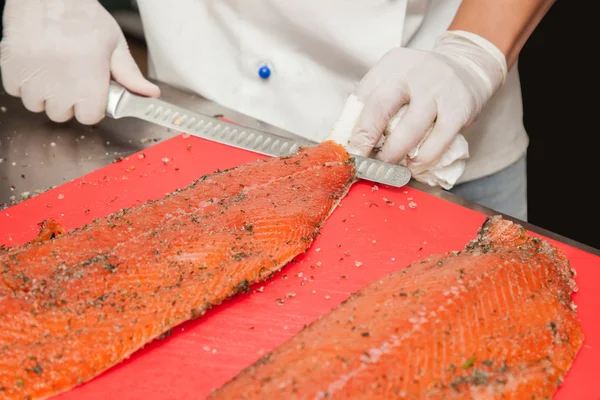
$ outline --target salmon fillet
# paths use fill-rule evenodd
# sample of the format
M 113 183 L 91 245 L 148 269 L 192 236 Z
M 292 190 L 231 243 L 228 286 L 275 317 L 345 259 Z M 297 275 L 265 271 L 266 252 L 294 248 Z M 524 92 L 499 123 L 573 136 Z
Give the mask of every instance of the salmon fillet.
M 569 262 L 561 252 L 546 242 L 528 235 L 521 226 L 495 216 L 485 222 L 478 235 L 463 251 L 431 256 L 385 277 L 354 294 L 336 309 L 309 326 L 212 394 L 211 399 L 382 399 L 398 398 L 417 399 L 489 398 L 518 399 L 550 398 L 560 384 L 582 345 L 583 333 L 570 297 L 576 288 Z
M 211 307 L 238 293 L 249 290 L 250 284 L 267 278 L 309 247 L 319 228 L 347 192 L 355 178 L 354 164 L 342 146 L 327 142 L 316 147 L 306 148 L 291 156 L 263 160 L 204 177 L 183 190 L 175 192 L 163 199 L 119 212 L 68 233 L 51 221 L 43 224 L 40 239 L 23 246 L 5 249 L 0 255 L 0 399 L 44 398 L 60 393 L 89 380 L 122 361 L 147 343 L 187 320 L 201 316 Z

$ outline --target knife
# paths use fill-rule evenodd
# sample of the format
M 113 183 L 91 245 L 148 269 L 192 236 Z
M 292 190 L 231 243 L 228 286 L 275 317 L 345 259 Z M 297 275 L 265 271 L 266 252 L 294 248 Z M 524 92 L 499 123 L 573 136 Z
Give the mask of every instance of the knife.
M 285 156 L 296 152 L 302 147 L 319 145 L 318 143 L 308 140 L 291 139 L 270 133 L 237 125 L 209 116 L 200 114 L 169 103 L 159 99 L 140 96 L 132 93 L 116 82 L 112 81 L 110 85 L 106 113 L 110 117 L 116 119 L 126 117 L 133 117 L 205 139 L 265 155 L 275 157 Z M 398 165 L 394 165 L 373 159 L 351 154 L 354 159 L 357 175 L 361 179 L 375 182 L 395 187 L 401 187 L 407 184 L 411 178 L 411 174 L 408 168 Z

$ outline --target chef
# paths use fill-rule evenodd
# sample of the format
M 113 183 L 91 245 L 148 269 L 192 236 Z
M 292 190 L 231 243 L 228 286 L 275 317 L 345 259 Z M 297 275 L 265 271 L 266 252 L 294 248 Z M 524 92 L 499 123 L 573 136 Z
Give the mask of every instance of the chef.
M 196 93 L 222 105 L 313 140 L 335 139 L 354 153 L 408 166 L 416 179 L 446 188 L 461 196 L 525 221 L 527 217 L 525 156 L 529 140 L 522 122 L 522 103 L 517 65 L 518 53 L 553 1 L 547 0 L 179 0 L 137 0 L 149 50 L 149 77 Z M 7 0 L 3 18 L 4 31 L 0 49 L 0 64 L 3 86 L 9 94 L 20 97 L 28 111 L 45 113 L 54 122 L 64 122 L 74 117 L 83 124 L 95 124 L 104 117 L 110 76 L 133 92 L 147 96 L 160 96 L 159 88 L 144 78 L 133 59 L 119 25 L 97 0 Z

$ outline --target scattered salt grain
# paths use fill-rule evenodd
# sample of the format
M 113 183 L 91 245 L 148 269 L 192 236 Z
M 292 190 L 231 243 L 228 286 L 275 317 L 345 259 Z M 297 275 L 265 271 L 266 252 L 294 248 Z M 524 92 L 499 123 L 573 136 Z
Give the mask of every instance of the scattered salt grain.
M 399 205 L 399 209 L 403 211 L 405 210 L 405 206 L 403 205 Z
M 12 164 L 12 166 L 16 166 L 16 162 L 12 162 L 11 166 Z
M 298 272 L 298 277 L 300 277 L 300 279 L 303 275 L 303 274 L 301 271 L 299 274 Z
M 322 249 L 319 248 L 316 248 L 315 251 L 318 252 Z
M 56 147 L 56 143 L 55 142 L 51 142 L 50 145 L 52 147 Z
M 424 241 L 423 244 L 426 245 L 427 243 L 427 241 Z
M 315 263 L 316 265 L 316 266 L 320 267 L 322 264 L 320 261 Z
M 280 298 L 278 298 L 277 300 L 276 298 L 277 305 L 282 306 L 284 304 L 284 300 Z
M 408 194 L 408 191 L 406 190 L 402 192 L 405 194 Z
M 377 241 L 376 240 L 372 240 L 372 242 L 374 245 Z
M 326 295 L 325 297 L 324 295 L 325 299 L 329 300 L 331 297 L 330 295 Z
M 256 292 L 262 293 L 264 290 L 264 286 L 259 287 L 261 288 L 256 289 Z
M 59 201 L 60 200 L 64 199 L 64 194 L 59 194 L 58 197 Z
M 417 207 L 417 203 L 411 201 L 409 204 L 410 209 L 411 208 L 415 208 Z
M 316 294 L 316 290 L 314 290 L 313 289 L 312 294 Z
M 392 261 L 395 261 L 395 258 L 391 258 Z
M 363 263 L 359 261 L 355 261 L 355 266 L 358 267 L 362 266 Z
M 296 296 L 296 294 L 292 292 L 293 293 L 290 293 L 286 294 L 286 298 L 292 298 Z
M 169 158 L 165 157 L 166 158 L 162 158 L 163 163 L 167 164 L 169 162 Z
M 407 200 L 411 201 L 414 199 L 412 197 L 408 197 Z

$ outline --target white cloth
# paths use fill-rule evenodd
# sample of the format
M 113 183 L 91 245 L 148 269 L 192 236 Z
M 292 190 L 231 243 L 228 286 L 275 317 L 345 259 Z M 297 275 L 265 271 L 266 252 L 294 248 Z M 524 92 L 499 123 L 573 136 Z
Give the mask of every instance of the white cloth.
M 179 0 L 175 2 L 160 0 L 138 0 L 150 56 L 149 69 L 151 76 L 167 83 L 193 91 L 224 106 L 316 141 L 326 138 L 342 110 L 347 96 L 371 68 L 391 49 L 399 45 L 415 49 L 431 50 L 442 33 L 446 31 L 460 4 L 461 0 L 302 0 Z M 479 117 L 461 133 L 468 142 L 470 156 L 458 183 L 491 174 L 513 163 L 525 153 L 528 141 L 522 122 L 522 106 L 517 67 L 509 72 L 504 85 L 492 97 Z M 261 79 L 257 72 L 262 65 L 270 66 L 271 74 L 268 79 Z

